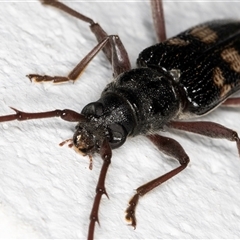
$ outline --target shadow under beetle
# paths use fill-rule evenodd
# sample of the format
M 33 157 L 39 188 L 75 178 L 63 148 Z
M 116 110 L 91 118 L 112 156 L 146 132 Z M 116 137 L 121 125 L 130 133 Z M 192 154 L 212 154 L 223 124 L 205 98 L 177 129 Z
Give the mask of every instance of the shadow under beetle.
M 66 77 L 31 74 L 27 77 L 37 82 L 51 81 L 55 83 L 75 80 L 98 52 L 102 49 L 113 68 L 114 81 L 107 85 L 98 101 L 87 104 L 80 113 L 68 109 L 34 113 L 28 113 L 12 108 L 16 113 L 11 115 L 0 116 L 0 122 L 16 120 L 20 121 L 41 118 L 59 117 L 67 121 L 78 122 L 71 145 L 84 155 L 91 157 L 95 153 L 100 153 L 103 163 L 96 189 L 96 194 L 90 216 L 90 222 L 88 234 L 88 239 L 94 239 L 95 222 L 99 222 L 98 211 L 102 194 L 107 195 L 105 187 L 105 178 L 112 156 L 112 149 L 120 147 L 129 136 L 144 135 L 162 152 L 178 160 L 181 166 L 137 188 L 136 193 L 132 198 L 126 211 L 126 218 L 135 229 L 136 221 L 135 210 L 140 197 L 174 176 L 186 168 L 189 158 L 180 144 L 173 139 L 161 136 L 155 133 L 166 128 L 173 128 L 203 135 L 214 138 L 221 138 L 236 142 L 239 155 L 240 155 L 240 140 L 236 132 L 217 123 L 198 121 L 180 121 L 207 114 L 221 104 L 240 106 L 240 98 L 228 98 L 240 89 L 240 21 L 232 20 L 218 20 L 204 23 L 189 29 L 172 38 L 166 40 L 162 3 L 161 0 L 152 0 L 151 3 L 154 23 L 159 43 L 142 51 L 139 55 L 136 69 L 131 69 L 127 53 L 118 35 L 108 35 L 100 26 L 91 19 L 77 12 L 56 0 L 42 0 L 42 3 L 53 6 L 62 10 L 77 18 L 90 24 L 90 28 L 99 42 L 87 55 Z

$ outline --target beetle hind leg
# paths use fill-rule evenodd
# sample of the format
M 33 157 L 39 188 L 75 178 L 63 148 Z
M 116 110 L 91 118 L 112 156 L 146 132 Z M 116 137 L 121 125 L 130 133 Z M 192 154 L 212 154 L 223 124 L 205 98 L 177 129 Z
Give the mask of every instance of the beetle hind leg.
M 224 103 L 223 101 L 222 106 L 236 107 L 240 107 L 240 97 L 236 98 L 228 98 Z

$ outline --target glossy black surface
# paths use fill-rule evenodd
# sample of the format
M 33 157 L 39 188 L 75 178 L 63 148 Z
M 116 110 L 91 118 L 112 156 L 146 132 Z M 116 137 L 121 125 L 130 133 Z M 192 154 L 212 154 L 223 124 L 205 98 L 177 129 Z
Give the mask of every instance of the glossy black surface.
M 240 73 L 231 68 L 229 64 L 221 58 L 221 53 L 228 48 L 234 48 L 240 55 L 240 22 L 233 20 L 218 20 L 199 25 L 183 32 L 174 37 L 169 39 L 162 43 L 149 47 L 141 52 L 137 61 L 139 66 L 150 66 L 155 65 L 160 66 L 169 71 L 173 69 L 177 69 L 180 70 L 179 86 L 184 90 L 187 98 L 187 102 L 183 112 L 188 118 L 192 115 L 201 115 L 205 114 L 221 103 L 225 99 L 240 88 Z M 216 67 L 220 68 L 223 75 L 224 81 L 220 87 L 216 85 L 213 78 Z M 225 94 L 222 94 L 223 86 L 230 85 L 231 90 Z M 199 28 L 202 32 L 197 34 L 203 38 L 201 38 L 194 36 L 193 31 Z M 203 32 L 201 27 L 211 30 L 209 35 L 209 31 Z M 239 59 L 235 59 L 236 64 L 239 64 Z M 212 42 L 211 39 L 210 34 L 214 35 Z

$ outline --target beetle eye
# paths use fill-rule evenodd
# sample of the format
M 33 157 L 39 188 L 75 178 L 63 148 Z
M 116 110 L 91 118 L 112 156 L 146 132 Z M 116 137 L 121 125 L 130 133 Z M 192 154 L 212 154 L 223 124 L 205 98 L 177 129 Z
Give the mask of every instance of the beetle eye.
M 120 146 L 124 143 L 126 139 L 127 133 L 124 127 L 118 124 L 113 124 L 109 126 L 109 130 L 110 138 L 109 142 L 112 148 L 116 148 Z
M 88 115 L 101 116 L 103 113 L 103 107 L 101 103 L 97 102 L 93 102 L 91 103 L 90 103 L 84 107 L 81 113 L 84 115 Z

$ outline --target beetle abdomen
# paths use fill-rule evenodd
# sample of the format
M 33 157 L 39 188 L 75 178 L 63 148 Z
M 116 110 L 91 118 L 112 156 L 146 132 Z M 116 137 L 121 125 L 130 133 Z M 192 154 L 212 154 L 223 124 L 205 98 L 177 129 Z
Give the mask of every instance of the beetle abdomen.
M 137 62 L 139 66 L 160 66 L 169 71 L 173 69 L 179 70 L 180 74 L 178 81 L 179 86 L 184 90 L 187 98 L 187 103 L 182 113 L 181 118 L 206 114 L 220 104 L 233 93 L 240 89 L 240 21 L 230 20 L 220 20 L 205 23 L 192 28 L 179 34 L 175 37 L 171 38 L 164 42 L 145 49 L 139 56 Z

